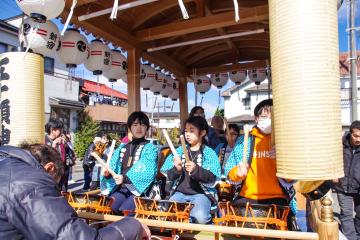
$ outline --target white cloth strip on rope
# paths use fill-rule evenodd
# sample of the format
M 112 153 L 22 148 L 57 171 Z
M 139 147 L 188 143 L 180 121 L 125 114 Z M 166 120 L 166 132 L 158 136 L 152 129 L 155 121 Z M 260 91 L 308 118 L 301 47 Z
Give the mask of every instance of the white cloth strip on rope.
M 233 0 L 234 4 L 235 14 L 235 20 L 237 23 L 240 19 L 239 14 L 239 8 L 237 0 Z
M 37 26 L 32 27 L 30 33 L 29 32 L 30 38 L 30 39 L 27 47 L 25 51 L 24 58 L 25 58 L 28 52 L 35 37 L 35 33 L 36 35 L 38 28 L 39 30 L 39 25 L 35 25 Z
M 179 5 L 184 19 L 189 19 L 189 15 L 188 15 L 187 11 L 183 2 L 183 0 L 178 0 Z
M 73 14 L 75 6 L 76 6 L 77 2 L 77 0 L 73 0 L 72 5 L 70 9 L 69 15 L 68 16 L 63 28 L 62 33 L 61 31 L 61 36 L 63 36 L 69 24 Z
M 118 6 L 118 0 L 114 0 L 114 3 L 112 11 L 110 17 L 111 20 L 113 20 L 117 18 Z

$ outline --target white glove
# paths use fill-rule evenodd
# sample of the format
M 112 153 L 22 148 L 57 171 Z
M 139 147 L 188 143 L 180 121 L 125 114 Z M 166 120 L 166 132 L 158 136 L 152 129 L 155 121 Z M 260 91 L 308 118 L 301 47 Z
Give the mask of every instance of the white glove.
M 113 178 L 115 182 L 117 185 L 121 185 L 123 182 L 123 176 L 121 175 L 115 175 L 117 176 L 113 176 Z

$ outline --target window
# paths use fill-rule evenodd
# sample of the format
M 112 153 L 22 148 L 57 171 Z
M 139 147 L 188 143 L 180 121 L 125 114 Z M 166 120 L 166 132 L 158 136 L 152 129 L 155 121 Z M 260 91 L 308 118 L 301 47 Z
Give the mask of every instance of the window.
M 44 72 L 49 74 L 53 74 L 54 72 L 54 59 L 49 57 L 45 57 L 44 60 Z
M 0 53 L 4 53 L 7 52 L 7 48 L 8 48 L 6 44 L 2 43 L 0 43 Z
M 243 101 L 244 106 L 245 110 L 250 110 L 251 109 L 251 105 L 250 98 L 244 98 Z

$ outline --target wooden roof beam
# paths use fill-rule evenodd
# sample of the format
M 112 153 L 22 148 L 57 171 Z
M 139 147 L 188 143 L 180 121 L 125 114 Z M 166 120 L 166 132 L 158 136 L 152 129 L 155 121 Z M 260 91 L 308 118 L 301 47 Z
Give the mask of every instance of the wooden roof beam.
M 147 10 L 143 12 L 134 18 L 133 23 L 131 27 L 133 30 L 137 28 L 143 24 L 148 20 L 162 12 L 167 10 L 178 5 L 178 1 L 174 0 L 163 0 L 152 4 L 148 6 Z M 184 0 L 184 3 L 193 1 L 195 0 Z
M 180 35 L 196 32 L 209 30 L 224 27 L 236 25 L 246 23 L 252 22 L 256 22 L 268 19 L 268 5 L 251 8 L 245 10 L 240 10 L 241 19 L 237 23 L 234 19 L 234 14 L 232 11 L 230 12 L 223 13 L 210 16 L 172 23 L 156 27 L 146 29 L 138 31 L 134 33 L 135 37 L 140 41 L 148 41 Z
M 223 40 L 225 41 L 229 48 L 230 49 L 234 49 L 236 55 L 237 53 L 238 55 L 238 52 L 235 45 L 231 40 L 231 39 L 228 38 Z M 209 8 L 208 3 L 206 2 L 204 7 L 206 15 L 208 16 L 212 16 L 213 14 Z M 217 31 L 219 35 L 226 35 L 226 33 L 224 29 L 222 28 L 216 28 L 216 32 Z
M 266 67 L 267 66 L 266 61 L 262 60 L 261 61 L 257 61 L 244 63 L 240 63 L 228 65 L 215 66 L 211 67 L 199 68 L 195 68 L 191 69 L 188 73 L 188 75 L 192 75 L 194 70 L 196 73 L 198 75 L 210 74 L 214 73 L 229 72 L 238 70 L 242 70 L 258 68 Z

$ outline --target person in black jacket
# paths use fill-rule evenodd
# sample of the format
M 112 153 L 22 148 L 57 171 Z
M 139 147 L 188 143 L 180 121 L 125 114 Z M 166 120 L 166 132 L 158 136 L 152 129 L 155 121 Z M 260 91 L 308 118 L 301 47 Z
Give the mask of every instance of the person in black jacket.
M 91 152 L 97 151 L 100 156 L 102 156 L 106 148 L 107 143 L 109 140 L 108 141 L 108 136 L 107 134 L 103 132 L 99 132 L 96 136 L 93 141 L 88 147 L 86 152 L 85 153 L 83 161 L 84 178 L 84 182 L 83 191 L 89 191 L 90 189 L 92 178 L 92 173 L 96 162 L 95 158 L 91 156 Z
M 343 138 L 343 150 L 344 172 L 344 177 L 338 180 L 335 180 L 335 187 L 341 211 L 340 214 L 341 227 L 344 234 L 349 240 L 355 240 L 360 239 L 360 197 L 359 193 L 360 187 L 360 121 L 354 121 L 350 127 L 350 132 L 346 133 Z M 354 207 L 355 209 L 355 220 L 353 217 Z
M 67 202 L 65 198 L 61 196 L 57 185 L 63 173 L 63 165 L 61 161 L 60 156 L 54 149 L 49 146 L 40 144 L 22 144 L 23 149 L 10 146 L 0 147 L 0 239 L 18 240 L 23 239 L 31 240 L 64 239 L 91 240 L 102 239 L 102 240 L 111 239 L 123 240 L 140 239 L 147 228 L 139 223 L 136 219 L 130 218 L 125 218 L 121 221 L 115 222 L 105 227 L 98 230 L 87 225 L 85 221 L 77 217 L 76 213 Z

